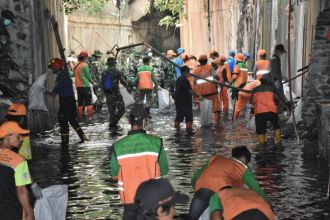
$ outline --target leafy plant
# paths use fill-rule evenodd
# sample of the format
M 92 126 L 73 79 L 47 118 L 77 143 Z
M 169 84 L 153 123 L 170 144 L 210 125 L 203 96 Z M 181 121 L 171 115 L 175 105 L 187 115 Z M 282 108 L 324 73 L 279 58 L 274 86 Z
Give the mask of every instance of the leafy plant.
M 110 0 L 62 0 L 62 4 L 61 6 L 64 11 L 64 12 L 66 15 L 71 14 L 79 9 L 79 8 L 84 7 L 84 8 L 87 12 L 87 13 L 91 15 L 101 13 L 103 12 L 106 5 Z
M 183 16 L 185 17 L 184 10 L 184 4 L 185 0 L 149 0 L 151 1 L 150 5 L 155 7 L 156 10 L 163 13 L 168 14 L 160 20 L 159 25 L 162 26 L 166 26 L 166 28 L 179 24 L 180 17 Z M 148 10 L 151 11 L 153 10 Z

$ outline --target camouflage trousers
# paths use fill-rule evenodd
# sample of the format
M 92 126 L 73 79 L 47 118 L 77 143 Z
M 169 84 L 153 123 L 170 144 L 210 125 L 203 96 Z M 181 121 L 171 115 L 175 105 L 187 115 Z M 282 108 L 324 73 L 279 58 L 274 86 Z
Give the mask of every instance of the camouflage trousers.
M 105 94 L 106 98 L 106 102 L 108 109 L 110 118 L 109 122 L 109 126 L 110 128 L 114 128 L 117 124 L 118 122 L 124 114 L 125 112 L 125 107 L 123 99 L 123 98 L 118 90 L 118 92 L 113 92 L 106 92 Z
M 101 110 L 103 105 L 104 95 L 103 91 L 102 90 L 99 86 L 95 85 L 93 88 L 93 91 L 95 95 L 97 98 L 97 99 L 94 104 L 96 108 L 97 111 Z

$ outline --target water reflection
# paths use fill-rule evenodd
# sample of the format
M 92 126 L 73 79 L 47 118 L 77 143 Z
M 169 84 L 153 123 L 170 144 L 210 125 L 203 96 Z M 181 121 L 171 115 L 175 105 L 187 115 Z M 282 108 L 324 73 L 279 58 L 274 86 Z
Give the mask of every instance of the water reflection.
M 187 134 L 183 125 L 181 131 L 177 132 L 172 126 L 174 119 L 174 115 L 168 114 L 158 114 L 148 123 L 147 128 L 151 133 L 156 134 L 162 137 L 169 161 L 170 169 L 168 176 L 176 189 L 187 194 L 192 197 L 193 192 L 190 182 L 193 173 L 207 161 L 214 154 L 230 155 L 232 147 L 245 143 L 252 151 L 252 160 L 250 165 L 256 176 L 272 201 L 275 211 L 279 219 L 313 219 L 317 220 L 330 219 L 329 201 L 325 198 L 327 190 L 328 170 L 318 165 L 317 161 L 309 156 L 311 151 L 306 152 L 302 144 L 292 140 L 284 140 L 283 147 L 277 147 L 269 143 L 268 147 L 256 147 L 254 131 L 248 129 L 247 121 L 243 118 L 233 124 L 230 117 L 223 117 L 220 126 L 216 128 L 198 128 L 199 120 L 195 113 L 194 124 L 197 128 L 193 134 Z M 84 126 L 84 128 L 89 135 L 90 141 L 83 144 L 72 144 L 69 149 L 63 149 L 59 146 L 60 142 L 58 128 L 44 136 L 33 141 L 33 160 L 29 163 L 33 176 L 42 187 L 58 184 L 69 184 L 69 197 L 67 215 L 67 219 L 121 219 L 122 208 L 115 182 L 109 178 L 109 164 L 111 156 L 112 145 L 116 137 L 110 134 L 107 129 L 108 124 L 101 121 L 108 118 L 102 115 L 94 125 Z M 177 215 L 187 212 L 189 204 L 178 206 Z M 125 135 L 130 128 L 126 119 L 121 120 Z M 79 142 L 72 130 L 70 143 Z M 273 134 L 269 134 L 270 140 Z

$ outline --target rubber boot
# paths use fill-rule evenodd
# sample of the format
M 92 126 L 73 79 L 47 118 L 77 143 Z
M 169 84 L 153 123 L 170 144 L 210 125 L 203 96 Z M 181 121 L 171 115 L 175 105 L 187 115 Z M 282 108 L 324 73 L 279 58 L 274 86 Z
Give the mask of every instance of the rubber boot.
M 174 127 L 174 128 L 179 129 L 180 129 L 180 122 L 175 122 Z
M 69 144 L 69 134 L 61 134 L 61 146 L 68 146 Z
M 281 130 L 279 129 L 275 129 L 275 143 L 276 145 L 280 145 L 281 143 Z
M 266 137 L 265 139 L 265 134 L 258 134 L 257 136 L 258 142 L 260 145 L 264 145 L 266 140 L 265 141 Z
M 90 105 L 86 107 L 87 111 L 87 117 L 89 122 L 92 122 L 93 120 L 93 105 Z
M 193 131 L 192 124 L 194 123 L 191 122 L 187 122 L 186 125 L 186 131 L 189 132 L 189 133 Z
M 219 123 L 220 119 L 220 112 L 215 112 L 213 116 L 214 116 L 214 123 L 216 127 Z
M 78 110 L 77 108 L 78 114 L 78 118 L 80 122 L 83 121 L 84 117 L 84 107 L 82 106 L 78 106 Z
M 86 136 L 80 127 L 76 130 L 76 132 L 78 135 L 80 139 L 80 143 L 82 143 L 88 140 Z

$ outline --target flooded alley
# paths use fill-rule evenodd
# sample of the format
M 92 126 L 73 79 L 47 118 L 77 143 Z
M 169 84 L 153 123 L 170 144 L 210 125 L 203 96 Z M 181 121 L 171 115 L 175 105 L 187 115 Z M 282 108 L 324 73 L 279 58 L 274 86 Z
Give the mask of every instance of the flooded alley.
M 198 112 L 195 112 L 194 125 L 196 132 L 192 135 L 187 134 L 183 128 L 179 133 L 172 126 L 174 118 L 173 114 L 157 113 L 157 109 L 152 109 L 153 118 L 146 128 L 150 133 L 159 135 L 163 138 L 165 147 L 169 160 L 170 171 L 166 177 L 170 179 L 176 189 L 187 194 L 192 198 L 193 192 L 190 182 L 193 173 L 199 168 L 214 154 L 230 156 L 231 148 L 235 146 L 243 144 L 247 145 L 252 152 L 252 159 L 249 165 L 272 202 L 278 219 L 298 219 L 321 220 L 330 219 L 330 205 L 326 198 L 328 178 L 328 171 L 323 168 L 313 158 L 310 151 L 305 150 L 302 143 L 298 143 L 294 140 L 283 140 L 283 147 L 273 145 L 272 134 L 268 134 L 270 140 L 266 147 L 256 147 L 255 132 L 248 127 L 247 120 L 243 118 L 233 124 L 230 116 L 221 118 L 220 126 L 216 128 L 199 128 L 199 121 Z M 67 213 L 67 219 L 121 219 L 123 209 L 121 204 L 115 182 L 111 181 L 109 174 L 109 166 L 112 150 L 111 146 L 116 137 L 112 136 L 108 130 L 108 122 L 102 122 L 102 120 L 108 121 L 106 110 L 94 125 L 83 126 L 91 140 L 82 144 L 72 144 L 78 141 L 78 137 L 73 133 L 69 149 L 61 149 L 58 127 L 53 131 L 49 131 L 47 135 L 40 137 L 33 141 L 33 152 L 34 158 L 30 163 L 31 171 L 35 179 L 41 187 L 57 184 L 69 184 L 69 197 Z M 177 206 L 177 216 L 188 211 L 189 204 L 182 206 Z M 124 117 L 121 122 L 125 135 L 129 129 L 129 124 Z

